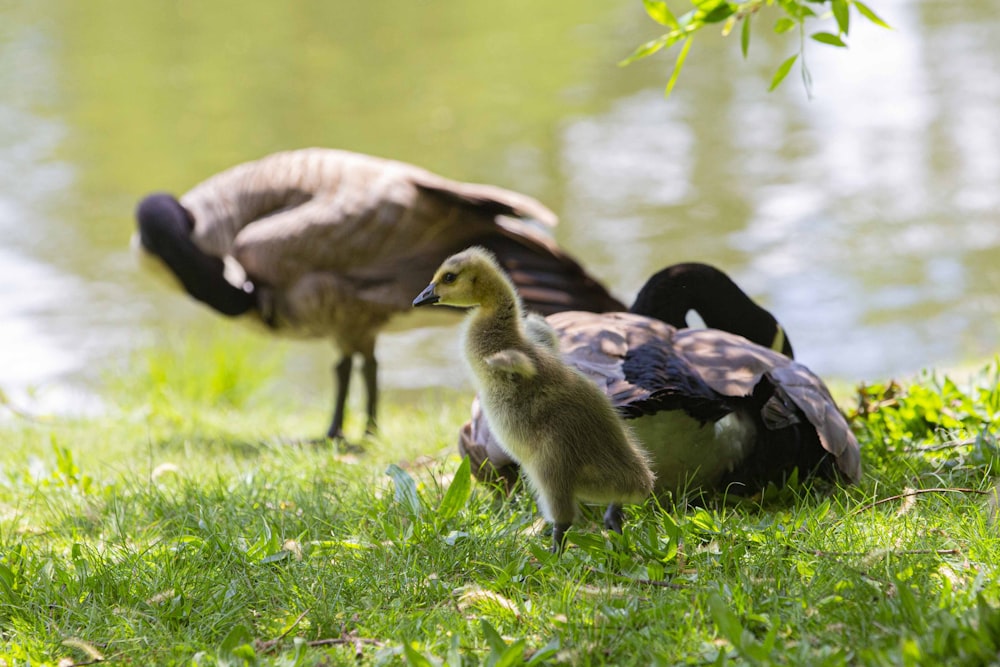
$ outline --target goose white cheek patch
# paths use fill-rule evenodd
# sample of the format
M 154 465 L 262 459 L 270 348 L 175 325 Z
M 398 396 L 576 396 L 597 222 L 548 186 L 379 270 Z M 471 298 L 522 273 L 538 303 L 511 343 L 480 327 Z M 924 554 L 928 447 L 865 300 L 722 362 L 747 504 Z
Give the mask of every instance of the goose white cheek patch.
M 695 329 L 703 329 L 708 328 L 704 320 L 698 311 L 694 309 L 689 309 L 685 315 L 685 321 L 688 328 Z

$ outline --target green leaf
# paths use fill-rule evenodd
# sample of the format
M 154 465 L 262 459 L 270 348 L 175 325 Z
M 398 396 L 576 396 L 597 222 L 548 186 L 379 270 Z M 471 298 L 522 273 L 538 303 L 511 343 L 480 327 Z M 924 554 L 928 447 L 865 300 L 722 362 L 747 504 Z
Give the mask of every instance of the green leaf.
M 719 4 L 701 15 L 700 19 L 702 23 L 715 23 L 723 21 L 733 14 L 735 10 L 733 8 L 728 2 L 720 2 Z
M 557 635 L 551 639 L 546 645 L 536 650 L 532 655 L 530 659 L 526 664 L 527 667 L 532 667 L 536 665 L 540 665 L 546 662 L 551 658 L 554 658 L 560 649 L 560 641 Z
M 843 48 L 847 46 L 838 36 L 828 32 L 818 32 L 812 34 L 810 37 L 814 40 L 821 43 Z
M 786 13 L 797 21 L 800 22 L 809 17 L 815 17 L 816 14 L 810 7 L 795 0 L 787 2 L 781 2 L 782 7 L 785 9 Z
M 9 603 L 13 604 L 9 601 L 13 596 L 15 584 L 15 576 L 12 570 L 8 566 L 1 562 L 0 563 L 0 588 L 6 595 Z
M 671 34 L 666 34 L 649 41 L 637 47 L 633 53 L 626 58 L 619 62 L 619 66 L 625 66 L 635 61 L 649 56 L 657 52 L 667 45 Z
M 743 23 L 741 33 L 741 48 L 744 59 L 747 58 L 750 41 L 750 29 L 751 17 L 749 14 L 743 19 Z
M 860 13 L 865 16 L 868 20 L 877 25 L 887 29 L 893 29 L 865 4 L 859 0 L 851 0 Z
M 847 0 L 832 0 L 832 10 L 837 22 L 840 33 L 846 36 L 849 32 L 850 15 Z
M 592 533 L 574 531 L 570 531 L 567 535 L 570 542 L 576 545 L 586 551 L 597 553 L 601 553 L 605 551 L 606 547 L 606 543 L 603 537 Z
M 395 464 L 390 464 L 384 472 L 395 481 L 395 500 L 404 506 L 413 517 L 420 516 L 422 508 L 420 498 L 414 481 L 408 473 Z
M 709 595 L 708 603 L 710 612 L 721 634 L 733 644 L 736 648 L 741 648 L 743 643 L 742 639 L 743 631 L 743 627 L 735 613 L 727 606 L 718 593 L 714 592 Z
M 686 40 L 678 56 L 672 73 L 665 90 L 665 96 L 669 97 L 682 69 L 687 56 L 693 42 L 693 36 L 689 36 Z
M 465 506 L 471 494 L 472 489 L 470 460 L 468 456 L 464 456 L 462 461 L 437 510 L 437 514 L 440 519 L 445 520 L 452 518 Z
M 408 665 L 412 665 L 416 667 L 433 667 L 433 663 L 428 658 L 422 654 L 409 642 L 404 642 L 403 645 L 404 654 Z
M 782 34 L 794 28 L 798 24 L 793 19 L 786 17 L 782 17 L 775 22 L 774 31 L 777 34 Z
M 270 554 L 261 559 L 261 564 L 267 564 L 277 562 L 288 559 L 291 555 L 291 552 L 286 550 L 281 550 Z
M 494 667 L 511 667 L 524 664 L 524 652 L 526 647 L 526 643 L 525 639 L 521 638 L 512 642 L 510 646 L 501 654 L 494 665 Z
M 680 30 L 677 20 L 664 1 L 660 0 L 642 0 L 647 13 L 653 20 L 662 25 L 670 27 L 675 30 Z
M 250 644 L 253 640 L 253 636 L 250 631 L 245 625 L 236 624 L 229 632 L 222 641 L 220 647 L 221 652 L 226 653 L 232 653 L 242 646 Z
M 775 74 L 768 90 L 772 91 L 777 88 L 787 75 L 797 59 L 798 54 L 795 54 L 787 59 L 780 65 Z
M 495 628 L 485 619 L 480 619 L 480 624 L 484 637 L 491 648 L 491 652 L 498 656 L 503 654 L 507 649 L 507 645 Z

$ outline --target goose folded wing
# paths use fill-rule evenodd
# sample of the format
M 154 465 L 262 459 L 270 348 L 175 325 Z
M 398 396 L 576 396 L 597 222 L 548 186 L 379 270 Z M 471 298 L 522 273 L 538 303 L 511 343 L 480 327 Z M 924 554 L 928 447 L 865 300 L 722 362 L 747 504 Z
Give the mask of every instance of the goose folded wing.
M 592 314 L 575 312 L 552 315 L 547 320 L 559 333 L 564 358 L 600 386 L 625 418 L 635 418 L 665 410 L 681 410 L 702 422 L 714 421 L 733 410 L 732 402 L 708 385 L 685 359 L 673 353 L 673 342 L 678 330 L 660 321 L 629 313 Z
M 842 475 L 848 480 L 857 483 L 861 478 L 860 449 L 856 438 L 843 414 L 839 409 L 824 383 L 808 369 L 800 364 L 794 362 L 789 365 L 773 369 L 768 375 L 785 399 L 796 406 L 815 429 L 822 447 L 835 458 L 837 467 Z
M 470 207 L 494 216 L 501 215 L 530 219 L 550 228 L 554 227 L 558 220 L 556 214 L 532 197 L 491 185 L 458 182 L 425 172 L 414 176 L 414 184 L 425 194 L 447 200 L 457 205 Z

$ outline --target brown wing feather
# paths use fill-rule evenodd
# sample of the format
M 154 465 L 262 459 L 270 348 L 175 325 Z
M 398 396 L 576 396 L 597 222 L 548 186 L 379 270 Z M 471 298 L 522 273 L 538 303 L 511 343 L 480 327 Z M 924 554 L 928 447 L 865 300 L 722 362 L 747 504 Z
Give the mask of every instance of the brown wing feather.
M 312 272 L 334 272 L 344 283 L 357 285 L 357 298 L 401 310 L 406 308 L 446 256 L 471 245 L 482 245 L 493 251 L 513 278 L 528 308 L 546 313 L 569 309 L 624 310 L 624 306 L 557 246 L 545 227 L 554 225 L 557 217 L 538 201 L 522 194 L 492 186 L 454 182 L 412 165 L 344 151 L 317 148 L 279 153 L 223 171 L 191 190 L 180 201 L 195 217 L 194 241 L 205 251 L 216 256 L 233 254 L 255 281 L 279 288 L 290 286 Z
M 798 418 L 793 409 L 798 408 L 815 430 L 822 448 L 835 457 L 838 468 L 849 481 L 860 481 L 860 453 L 857 441 L 824 382 L 806 367 L 781 354 L 753 343 L 737 335 L 715 330 L 680 330 L 674 340 L 676 353 L 685 357 L 711 387 L 722 394 L 735 397 L 752 395 L 764 377 L 794 404 L 768 401 L 762 409 L 771 412 L 763 416 L 766 425 L 774 429 L 795 423 Z

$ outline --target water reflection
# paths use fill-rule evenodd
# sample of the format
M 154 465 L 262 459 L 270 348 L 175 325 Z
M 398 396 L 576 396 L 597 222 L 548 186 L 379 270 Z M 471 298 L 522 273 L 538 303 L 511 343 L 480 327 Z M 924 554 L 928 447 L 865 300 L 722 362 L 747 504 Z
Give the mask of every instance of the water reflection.
M 697 256 L 726 266 L 780 315 L 803 358 L 822 374 L 851 378 L 884 376 L 994 353 L 997 339 L 998 223 L 997 124 L 984 121 L 999 110 L 1000 68 L 982 65 L 1000 60 L 1000 53 L 980 23 L 986 5 L 948 13 L 953 24 L 929 24 L 925 15 L 938 9 L 938 4 L 889 2 L 884 7 L 897 29 L 891 33 L 856 23 L 849 53 L 812 48 L 808 60 L 816 82 L 815 99 L 808 102 L 793 76 L 778 93 L 766 94 L 766 76 L 713 78 L 712 72 L 746 72 L 736 53 L 695 54 L 687 78 L 701 80 L 678 91 L 665 110 L 660 96 L 643 92 L 618 100 L 609 112 L 577 122 L 563 134 L 569 187 L 564 210 L 577 225 L 570 234 L 579 244 L 596 227 L 603 242 L 614 244 L 599 262 L 613 271 L 616 284 L 637 287 L 645 273 L 670 261 Z M 782 55 L 765 42 L 761 62 L 778 62 Z
M 661 97 L 670 59 L 656 58 L 622 70 L 614 62 L 654 31 L 638 4 L 609 7 L 598 0 L 575 3 L 573 10 L 521 0 L 495 5 L 388 0 L 384 3 L 308 2 L 285 8 L 265 3 L 132 3 L 41 0 L 6 10 L 0 36 L 0 249 L 1 388 L 67 384 L 111 365 L 129 349 L 181 330 L 208 332 L 219 326 L 217 317 L 135 271 L 126 248 L 134 202 L 152 188 L 182 191 L 215 171 L 271 151 L 306 145 L 343 147 L 413 161 L 457 178 L 490 182 L 533 193 L 562 215 L 559 239 L 624 298 L 630 298 L 649 274 L 670 262 L 697 258 L 721 265 L 780 316 L 803 359 L 822 375 L 858 380 L 954 364 L 997 352 L 1000 293 L 1000 44 L 995 39 L 1000 22 L 989 2 L 881 0 L 877 8 L 897 29 L 888 33 L 855 20 L 848 53 L 816 45 L 808 50 L 816 97 L 808 102 L 794 76 L 776 93 L 765 92 L 774 66 L 791 46 L 757 32 L 746 63 L 733 44 L 706 39 L 697 44 L 672 99 Z M 449 321 L 396 327 L 379 342 L 386 386 L 415 387 L 464 383 Z M 325 404 L 331 353 L 324 344 L 289 346 L 288 380 Z

